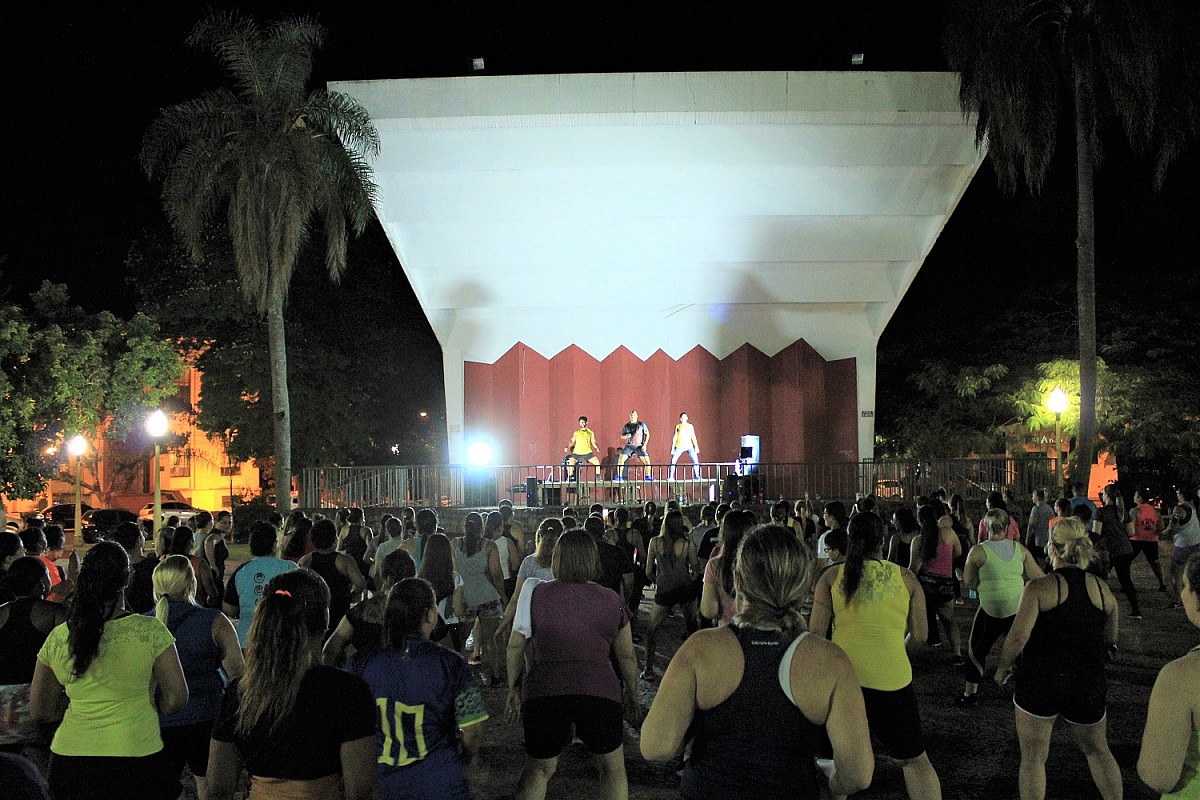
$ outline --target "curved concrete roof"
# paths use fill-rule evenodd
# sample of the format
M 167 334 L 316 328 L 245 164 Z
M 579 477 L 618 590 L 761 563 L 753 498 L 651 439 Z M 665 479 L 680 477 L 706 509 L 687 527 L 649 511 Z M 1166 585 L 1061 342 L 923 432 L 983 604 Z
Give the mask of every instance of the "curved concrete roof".
M 374 116 L 384 144 L 376 169 L 382 197 L 378 216 L 444 350 L 452 458 L 456 420 L 461 425 L 462 361 L 492 362 L 520 340 L 549 358 L 572 343 L 601 359 L 621 344 L 644 359 L 660 348 L 676 359 L 699 344 L 720 358 L 748 342 L 770 356 L 802 337 L 826 359 L 859 359 L 859 407 L 873 410 L 875 343 L 984 157 L 958 104 L 958 76 L 952 73 L 740 72 L 492 76 L 334 83 L 329 88 L 356 96 Z M 864 422 L 859 452 L 870 455 L 872 427 Z

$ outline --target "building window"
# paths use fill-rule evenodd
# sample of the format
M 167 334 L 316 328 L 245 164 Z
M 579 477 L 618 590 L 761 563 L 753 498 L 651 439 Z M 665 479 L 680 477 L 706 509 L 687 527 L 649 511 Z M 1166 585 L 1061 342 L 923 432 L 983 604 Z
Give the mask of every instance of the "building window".
M 170 477 L 190 477 L 190 455 L 187 453 L 171 453 L 170 456 L 171 461 L 169 471 Z
M 237 476 L 241 474 L 241 464 L 235 464 L 233 465 L 220 468 L 220 475 L 223 477 Z

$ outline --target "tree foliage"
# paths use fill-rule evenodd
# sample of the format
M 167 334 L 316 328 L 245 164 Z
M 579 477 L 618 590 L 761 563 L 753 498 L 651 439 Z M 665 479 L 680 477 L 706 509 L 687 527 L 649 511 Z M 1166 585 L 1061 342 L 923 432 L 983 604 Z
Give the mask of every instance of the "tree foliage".
M 366 159 L 377 154 L 380 140 L 366 110 L 351 97 L 334 92 L 308 89 L 315 51 L 321 46 L 325 31 L 311 19 L 293 17 L 264 26 L 238 13 L 213 13 L 196 25 L 186 43 L 216 56 L 232 84 L 163 110 L 145 134 L 140 160 L 149 178 L 163 180 L 163 204 L 172 226 L 196 259 L 200 259 L 207 226 L 223 212 L 241 293 L 266 320 L 271 386 L 270 405 L 276 485 L 290 486 L 292 467 L 292 419 L 285 338 L 284 306 L 299 257 L 316 218 L 323 226 L 326 271 L 334 282 L 345 272 L 348 233 L 360 234 L 372 217 L 377 191 Z
M 1180 14 L 1181 4 L 1167 0 L 958 0 L 951 4 L 945 40 L 949 65 L 961 74 L 960 101 L 965 112 L 976 114 L 977 141 L 986 141 L 1001 187 L 1012 193 L 1023 180 L 1033 191 L 1039 190 L 1055 154 L 1060 126 L 1070 120 L 1075 140 L 1077 223 L 1077 285 L 1080 401 L 1079 472 L 1073 477 L 1087 483 L 1095 441 L 1098 350 L 1096 332 L 1093 173 L 1101 158 L 1104 126 L 1116 122 L 1129 143 L 1141 150 L 1156 149 L 1159 181 L 1196 126 L 1195 62 L 1188 36 L 1195 16 Z
M 339 285 L 329 286 L 316 248 L 302 250 L 290 296 L 287 329 L 296 468 L 336 464 L 433 463 L 445 445 L 424 439 L 424 429 L 431 427 L 417 412 L 441 408 L 440 353 L 414 296 L 403 291 L 389 247 L 380 230 L 350 247 L 349 260 L 355 267 Z M 237 460 L 266 460 L 273 454 L 269 365 L 262 356 L 267 346 L 266 325 L 241 296 L 227 233 L 213 225 L 203 238 L 202 259 L 194 260 L 165 229 L 149 230 L 131 247 L 126 263 L 129 279 L 140 299 L 140 308 L 160 322 L 163 332 L 190 354 L 203 379 L 195 419 L 198 429 L 226 441 L 229 454 Z
M 161 334 L 154 320 L 140 313 L 125 321 L 108 312 L 88 315 L 71 303 L 64 286 L 46 281 L 25 306 L 6 304 L 0 307 L 0 423 L 0 492 L 11 497 L 34 497 L 47 479 L 59 471 L 60 459 L 46 451 L 78 433 L 93 441 L 100 435 L 122 441 L 140 429 L 145 413 L 176 392 L 176 382 L 184 371 L 179 355 Z

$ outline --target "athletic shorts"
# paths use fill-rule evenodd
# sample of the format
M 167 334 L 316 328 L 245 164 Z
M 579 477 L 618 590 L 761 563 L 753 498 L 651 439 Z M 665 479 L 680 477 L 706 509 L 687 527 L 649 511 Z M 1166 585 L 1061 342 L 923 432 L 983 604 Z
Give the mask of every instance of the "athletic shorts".
M 683 604 L 696 601 L 698 597 L 697 590 L 697 583 L 692 582 L 664 592 L 657 591 L 654 598 L 655 605 L 666 607 L 672 607 L 679 604 Z
M 500 618 L 503 614 L 504 608 L 500 600 L 494 600 L 472 607 L 468 607 L 463 616 L 463 622 L 471 623 L 480 618 Z
M 1018 667 L 1015 679 L 1014 705 L 1029 715 L 1044 719 L 1052 719 L 1060 715 L 1067 722 L 1080 725 L 1093 725 L 1105 719 L 1107 683 L 1103 672 L 1089 674 L 1074 672 L 1060 676 L 1048 675 L 1039 670 L 1030 671 Z
M 623 710 L 620 702 L 588 695 L 558 695 L 528 700 L 522 704 L 522 718 L 526 752 L 533 759 L 548 759 L 557 757 L 572 740 L 572 723 L 578 736 L 590 753 L 600 755 L 612 752 L 623 745 Z
M 868 723 L 871 734 L 878 740 L 887 754 L 896 760 L 906 760 L 918 757 L 925 752 L 920 719 L 915 693 L 911 683 L 901 689 L 893 691 L 884 691 L 862 688 Z
M 162 754 L 167 764 L 167 768 L 173 775 L 179 775 L 182 771 L 182 767 L 185 762 L 195 776 L 205 777 L 208 763 L 213 719 L 205 722 L 187 725 L 163 727 L 159 730 L 164 744 Z
M 648 458 L 647 453 L 643 446 L 637 446 L 627 445 L 621 448 L 621 454 L 627 457 L 633 456 L 635 455 Z
M 1135 559 L 1138 554 L 1144 555 L 1147 561 L 1155 563 L 1159 560 L 1160 550 L 1158 541 L 1134 540 L 1130 540 L 1130 543 L 1133 548 Z
M 589 452 L 582 454 L 568 454 L 563 460 L 564 465 L 571 460 L 582 461 L 587 461 L 596 457 L 594 453 Z

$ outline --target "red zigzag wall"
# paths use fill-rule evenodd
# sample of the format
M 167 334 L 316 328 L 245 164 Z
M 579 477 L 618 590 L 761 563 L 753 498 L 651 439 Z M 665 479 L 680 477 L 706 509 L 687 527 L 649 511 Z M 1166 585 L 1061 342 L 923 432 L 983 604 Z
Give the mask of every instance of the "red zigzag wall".
M 587 415 L 601 447 L 601 457 L 621 444 L 620 429 L 635 408 L 651 430 L 649 454 L 654 464 L 668 463 L 672 433 L 680 412 L 687 412 L 697 432 L 703 461 L 728 461 L 738 457 L 741 434 L 761 435 L 761 461 L 781 463 L 857 460 L 856 375 L 854 358 L 827 362 L 801 339 L 770 358 L 748 344 L 719 360 L 699 345 L 676 361 L 660 350 L 644 361 L 622 346 L 600 362 L 574 345 L 548 359 L 520 342 L 493 364 L 465 363 L 465 435 L 468 443 L 482 437 L 493 443 L 497 463 L 524 465 L 557 463 L 580 415 Z

